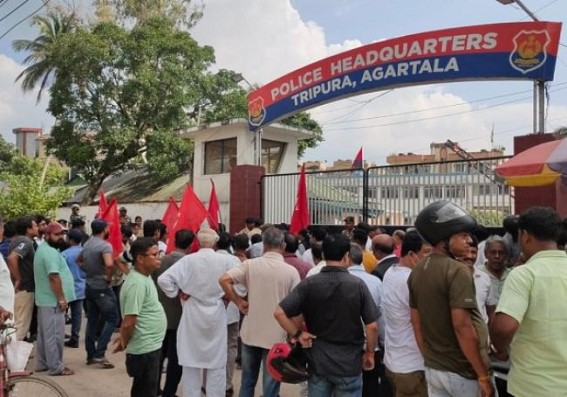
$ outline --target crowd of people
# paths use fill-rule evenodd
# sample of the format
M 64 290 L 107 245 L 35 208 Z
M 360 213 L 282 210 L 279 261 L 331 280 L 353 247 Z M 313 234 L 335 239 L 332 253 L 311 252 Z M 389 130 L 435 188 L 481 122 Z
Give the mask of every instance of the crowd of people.
M 333 233 L 322 227 L 312 227 L 294 236 L 282 225 L 265 224 L 258 218 L 247 218 L 245 228 L 235 235 L 203 226 L 197 233 L 183 228 L 171 236 L 159 220 L 130 219 L 125 208 L 119 209 L 124 252 L 117 256 L 107 239 L 110 225 L 100 218 L 90 222 L 91 236 L 86 234 L 79 206 L 73 207 L 70 222 L 50 221 L 42 216 L 27 216 L 4 224 L 0 250 L 7 262 L 0 260 L 0 320 L 13 316 L 19 340 L 35 341 L 35 371 L 55 375 L 74 375 L 74 371 L 64 364 L 64 346 L 78 349 L 83 310 L 87 319 L 84 343 L 87 365 L 102 369 L 115 368 L 107 358 L 107 350 L 126 352 L 126 371 L 132 379 L 131 397 L 175 396 L 180 388 L 184 397 L 227 396 L 253 397 L 260 376 L 262 397 L 278 397 L 285 372 L 274 378 L 271 348 L 286 341 L 302 351 L 307 367 L 288 362 L 288 371 L 307 374 L 297 389 L 301 396 L 489 397 L 496 394 L 491 362 L 511 360 L 508 393 L 514 396 L 559 396 L 567 390 L 567 350 L 563 339 L 567 328 L 565 293 L 567 289 L 567 224 L 550 208 L 534 207 L 519 216 L 505 217 L 503 235 L 489 235 L 467 212 L 450 202 L 438 201 L 421 210 L 413 228 L 388 233 L 381 228 L 345 218 L 342 233 Z M 240 389 L 236 392 L 233 381 L 236 365 L 241 367 Z M 171 238 L 174 249 L 167 253 L 167 239 Z M 71 323 L 71 333 L 65 336 L 65 322 Z

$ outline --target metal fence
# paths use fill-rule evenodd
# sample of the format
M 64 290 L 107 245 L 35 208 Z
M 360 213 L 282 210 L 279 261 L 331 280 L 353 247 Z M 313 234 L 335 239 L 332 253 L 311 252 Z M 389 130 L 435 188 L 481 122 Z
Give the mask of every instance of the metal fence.
M 513 190 L 500 178 L 494 174 L 494 168 L 509 157 L 481 159 L 373 167 L 363 170 L 352 170 L 313 172 L 306 173 L 306 178 L 311 219 L 311 224 L 332 225 L 341 224 L 345 216 L 354 216 L 356 222 L 364 221 L 370 224 L 408 226 L 413 224 L 419 211 L 429 203 L 442 199 L 451 200 L 469 211 L 485 226 L 500 226 L 504 216 L 514 212 Z M 270 223 L 289 222 L 295 204 L 299 177 L 299 173 L 264 176 L 262 180 L 262 208 L 264 221 Z

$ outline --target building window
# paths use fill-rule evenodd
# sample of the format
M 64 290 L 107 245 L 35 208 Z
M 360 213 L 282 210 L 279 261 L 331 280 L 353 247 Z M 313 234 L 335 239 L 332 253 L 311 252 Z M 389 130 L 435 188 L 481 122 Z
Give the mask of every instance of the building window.
M 371 199 L 377 199 L 378 197 L 378 189 L 376 188 L 369 188 L 368 191 L 368 198 Z
M 419 187 L 417 186 L 407 186 L 403 188 L 403 198 L 408 199 L 418 199 L 419 197 Z
M 398 187 L 394 187 L 390 186 L 388 187 L 381 187 L 381 195 L 382 199 L 398 199 L 399 197 L 399 191 Z
M 462 185 L 454 185 L 450 186 L 446 186 L 445 190 L 446 192 L 446 198 L 449 199 L 456 199 L 465 198 L 465 187 Z
M 442 191 L 442 187 L 438 186 L 424 186 L 424 197 L 427 199 L 442 199 L 443 197 Z
M 286 143 L 267 140 L 263 139 L 262 142 L 262 164 L 266 169 L 266 173 L 277 173 L 279 169 L 286 145 Z
M 231 168 L 236 165 L 237 151 L 237 139 L 235 138 L 205 142 L 204 171 L 204 175 L 221 174 L 230 172 Z

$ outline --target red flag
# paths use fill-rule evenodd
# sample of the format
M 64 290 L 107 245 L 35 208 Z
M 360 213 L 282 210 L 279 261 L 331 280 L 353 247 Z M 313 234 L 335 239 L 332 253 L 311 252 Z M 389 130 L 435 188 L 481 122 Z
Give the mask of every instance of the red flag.
M 115 258 L 121 254 L 124 249 L 123 245 L 122 240 L 121 228 L 119 220 L 118 207 L 116 198 L 113 198 L 107 206 L 106 210 L 101 216 L 108 224 L 109 230 L 109 234 L 108 241 L 111 245 L 113 249 L 113 258 Z
M 363 168 L 363 151 L 362 147 L 361 147 L 352 163 L 352 169 L 359 169 Z
M 220 212 L 220 208 L 219 203 L 217 198 L 215 186 L 213 180 L 211 179 L 212 186 L 209 200 L 208 209 L 208 219 L 210 227 L 215 230 L 218 230 L 219 218 Z
M 179 207 L 173 198 L 171 196 L 167 207 L 162 219 L 162 223 L 166 225 L 168 233 L 171 237 L 171 232 L 178 218 Z
M 207 218 L 208 214 L 202 203 L 196 195 L 190 185 L 187 183 L 179 209 L 179 213 L 177 221 L 174 225 L 170 233 L 174 237 L 169 239 L 167 252 L 171 252 L 174 248 L 175 233 L 181 229 L 188 229 L 195 233 L 198 231 L 203 221 Z
M 98 217 L 102 217 L 102 216 L 106 211 L 108 207 L 108 205 L 104 191 L 101 190 L 100 195 L 99 201 L 98 212 L 97 210 Z
M 309 210 L 307 189 L 305 173 L 305 165 L 302 166 L 298 187 L 297 199 L 292 216 L 290 224 L 290 233 L 294 234 L 298 234 L 302 230 L 306 228 L 310 225 L 310 217 Z

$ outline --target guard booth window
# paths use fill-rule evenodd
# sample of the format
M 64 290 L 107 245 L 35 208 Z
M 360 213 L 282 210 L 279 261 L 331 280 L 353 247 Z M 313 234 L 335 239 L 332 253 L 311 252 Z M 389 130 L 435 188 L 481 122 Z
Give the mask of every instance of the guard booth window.
M 221 174 L 230 172 L 231 168 L 236 165 L 237 151 L 237 139 L 235 138 L 220 140 L 205 142 L 204 171 L 204 175 Z
M 273 174 L 278 172 L 280 167 L 286 145 L 284 142 L 278 142 L 264 139 L 262 142 L 262 164 L 266 169 L 267 173 Z

